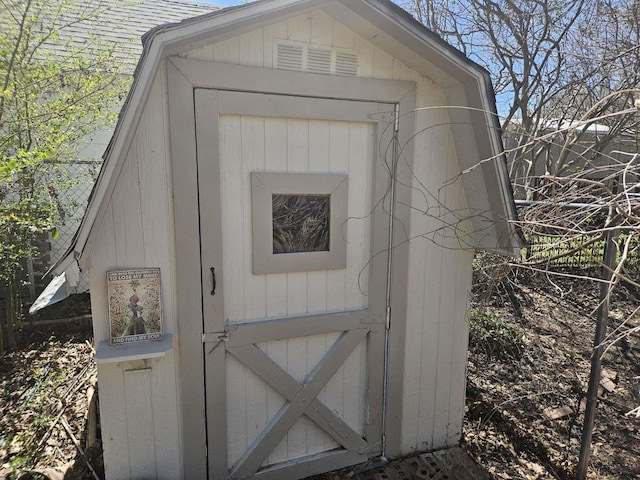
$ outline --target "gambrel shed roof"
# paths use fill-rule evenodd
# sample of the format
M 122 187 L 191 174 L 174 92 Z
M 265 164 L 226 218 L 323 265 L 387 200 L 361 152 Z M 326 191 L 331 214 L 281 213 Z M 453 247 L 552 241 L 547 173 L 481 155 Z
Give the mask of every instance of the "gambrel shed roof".
M 523 243 L 512 222 L 517 216 L 503 152 L 493 90 L 488 72 L 441 39 L 389 0 L 261 0 L 239 6 L 219 10 L 183 21 L 154 28 L 143 37 L 143 51 L 135 72 L 134 83 L 121 112 L 114 135 L 104 157 L 105 161 L 82 223 L 68 252 L 52 269 L 57 274 L 74 267 L 77 261 L 82 268 L 90 253 L 87 243 L 94 223 L 99 216 L 103 202 L 112 192 L 124 157 L 159 66 L 164 59 L 218 41 L 250 31 L 278 20 L 294 17 L 312 9 L 320 9 L 374 45 L 398 59 L 408 67 L 441 86 L 446 96 L 446 107 L 460 164 L 463 183 L 474 231 L 474 247 L 516 256 Z

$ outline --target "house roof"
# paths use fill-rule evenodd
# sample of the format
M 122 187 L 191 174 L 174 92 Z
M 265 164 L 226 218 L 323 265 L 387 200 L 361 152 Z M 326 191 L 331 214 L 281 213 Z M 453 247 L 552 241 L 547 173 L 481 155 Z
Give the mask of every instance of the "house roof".
M 469 172 L 462 177 L 469 204 L 484 214 L 473 218 L 477 247 L 516 256 L 523 243 L 511 221 L 517 217 L 503 152 L 493 90 L 488 72 L 441 39 L 389 0 L 260 0 L 255 2 L 218 10 L 179 22 L 155 27 L 143 36 L 143 51 L 135 71 L 133 85 L 122 109 L 114 135 L 104 157 L 105 161 L 91 197 L 85 216 L 69 250 L 51 270 L 59 274 L 84 257 L 88 239 L 102 201 L 113 189 L 119 162 L 123 159 L 134 128 L 141 114 L 153 79 L 162 59 L 209 43 L 218 35 L 235 35 L 319 7 L 346 26 L 386 51 L 391 52 L 407 66 L 438 81 L 444 88 L 448 101 L 454 108 L 449 111 L 457 149 L 462 151 L 470 146 L 469 136 L 473 137 L 481 158 L 493 159 L 479 164 L 474 158 L 471 164 L 464 164 L 465 155 L 461 155 L 461 169 Z
M 70 39 L 75 47 L 79 47 L 90 42 L 92 36 L 99 38 L 101 44 L 110 44 L 115 45 L 115 53 L 130 63 L 130 71 L 134 72 L 135 62 L 142 52 L 143 48 L 141 39 L 146 32 L 159 25 L 178 22 L 185 19 L 213 12 L 222 8 L 209 3 L 186 0 L 135 0 L 131 1 L 113 0 L 89 0 L 86 4 L 88 20 L 75 21 L 74 17 L 61 33 Z

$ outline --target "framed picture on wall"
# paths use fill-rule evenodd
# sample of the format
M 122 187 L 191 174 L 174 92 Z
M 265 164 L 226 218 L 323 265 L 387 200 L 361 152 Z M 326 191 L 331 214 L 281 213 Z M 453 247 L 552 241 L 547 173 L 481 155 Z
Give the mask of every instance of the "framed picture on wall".
M 111 271 L 107 272 L 110 341 L 111 345 L 133 342 L 158 339 L 162 337 L 163 329 L 161 299 L 160 268 L 143 268 L 138 269 Z

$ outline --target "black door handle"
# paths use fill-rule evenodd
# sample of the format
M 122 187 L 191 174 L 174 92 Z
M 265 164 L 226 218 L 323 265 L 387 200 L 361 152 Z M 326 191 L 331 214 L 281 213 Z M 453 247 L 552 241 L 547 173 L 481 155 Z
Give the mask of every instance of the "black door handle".
M 216 278 L 215 269 L 214 267 L 210 267 L 210 269 L 212 277 L 212 286 L 211 295 L 213 296 L 215 295 L 216 285 Z

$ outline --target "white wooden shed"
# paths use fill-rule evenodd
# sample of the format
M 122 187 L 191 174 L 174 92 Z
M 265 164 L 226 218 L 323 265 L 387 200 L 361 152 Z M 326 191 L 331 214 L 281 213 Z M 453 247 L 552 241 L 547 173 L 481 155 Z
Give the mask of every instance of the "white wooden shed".
M 144 51 L 85 217 L 69 253 L 54 267 L 57 273 L 89 270 L 98 366 L 102 434 L 107 478 L 213 479 L 242 478 L 299 478 L 385 456 L 389 458 L 454 445 L 460 440 L 464 404 L 468 298 L 474 248 L 515 255 L 521 243 L 509 221 L 515 217 L 489 75 L 388 0 L 267 0 L 226 9 L 152 30 L 144 38 Z M 107 272 L 148 267 L 161 269 L 164 336 L 160 341 L 109 346 Z M 280 246 L 281 236 L 306 237 L 310 227 L 300 207 L 317 201 L 325 236 L 311 247 Z M 293 211 L 297 230 L 287 233 L 275 221 L 285 208 Z

